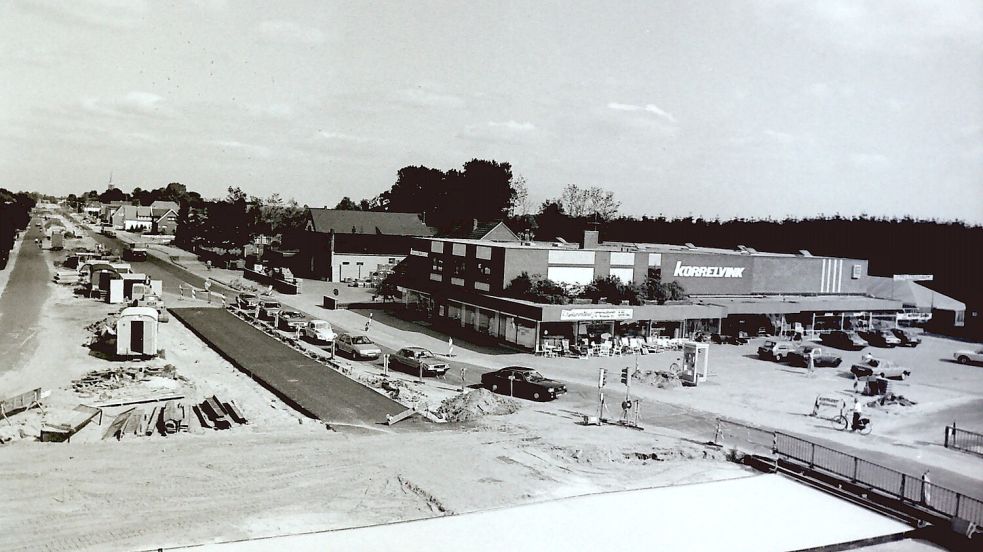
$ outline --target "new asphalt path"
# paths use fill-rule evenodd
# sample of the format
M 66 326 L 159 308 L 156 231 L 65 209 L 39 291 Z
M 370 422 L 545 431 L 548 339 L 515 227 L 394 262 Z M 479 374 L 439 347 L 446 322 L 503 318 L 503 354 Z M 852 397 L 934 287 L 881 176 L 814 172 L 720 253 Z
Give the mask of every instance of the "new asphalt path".
M 235 366 L 273 392 L 291 406 L 304 414 L 319 419 L 337 430 L 345 427 L 382 428 L 388 415 L 394 415 L 404 411 L 406 407 L 356 382 L 328 367 L 311 359 L 236 317 L 222 308 L 197 308 L 168 309 L 174 316 Z M 414 420 L 407 420 L 392 428 L 404 429 L 417 426 Z

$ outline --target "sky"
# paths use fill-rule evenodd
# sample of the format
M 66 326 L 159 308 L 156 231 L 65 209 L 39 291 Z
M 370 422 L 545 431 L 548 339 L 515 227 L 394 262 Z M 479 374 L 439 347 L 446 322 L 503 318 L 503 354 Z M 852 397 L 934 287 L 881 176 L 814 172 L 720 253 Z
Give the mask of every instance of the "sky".
M 0 187 L 60 194 L 105 189 L 109 179 L 125 191 L 180 182 L 208 197 L 221 197 L 230 185 L 262 198 L 275 193 L 311 206 L 334 206 L 342 197 L 369 198 L 391 187 L 399 168 L 416 164 L 450 170 L 473 158 L 507 161 L 528 183 L 532 210 L 570 184 L 613 190 L 624 214 L 639 216 L 770 217 L 860 214 L 983 221 L 983 4 L 977 0 L 807 0 L 555 2 L 540 0 L 370 2 L 294 1 L 6 0 L 0 10 Z

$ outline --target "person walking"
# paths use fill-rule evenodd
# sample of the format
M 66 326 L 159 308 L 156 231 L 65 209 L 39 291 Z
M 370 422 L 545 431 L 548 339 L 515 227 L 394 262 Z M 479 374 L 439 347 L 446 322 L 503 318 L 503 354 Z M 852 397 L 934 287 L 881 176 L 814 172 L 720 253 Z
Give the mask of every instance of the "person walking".
M 373 313 L 369 313 L 369 317 L 366 321 L 364 329 L 365 332 L 368 332 L 369 329 L 372 321 Z

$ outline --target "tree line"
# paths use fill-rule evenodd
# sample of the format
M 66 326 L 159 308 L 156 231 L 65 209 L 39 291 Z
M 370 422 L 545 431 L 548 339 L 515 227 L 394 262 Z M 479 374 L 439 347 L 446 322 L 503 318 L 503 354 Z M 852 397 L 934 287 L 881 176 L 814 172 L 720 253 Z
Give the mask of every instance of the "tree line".
M 26 228 L 30 221 L 30 212 L 37 202 L 37 195 L 25 192 L 13 192 L 0 187 L 0 271 L 6 267 L 15 238 L 16 234 Z

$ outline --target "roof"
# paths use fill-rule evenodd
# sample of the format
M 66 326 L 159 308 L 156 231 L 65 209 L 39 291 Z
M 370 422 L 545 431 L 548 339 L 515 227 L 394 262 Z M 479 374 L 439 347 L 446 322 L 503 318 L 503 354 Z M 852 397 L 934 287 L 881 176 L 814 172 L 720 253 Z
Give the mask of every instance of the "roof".
M 153 211 L 151 207 L 127 205 L 122 205 L 113 212 L 113 215 L 122 212 L 124 219 L 135 219 L 141 217 L 153 217 Z
M 870 277 L 870 283 L 868 287 L 868 292 L 876 297 L 889 298 L 902 302 L 906 306 L 924 309 L 937 309 L 955 311 L 964 311 L 966 307 L 964 303 L 928 288 L 912 280 L 902 280 L 898 281 L 888 277 Z
M 120 313 L 120 319 L 127 317 L 150 317 L 157 321 L 158 316 L 158 312 L 155 308 L 149 307 L 126 307 Z
M 440 236 L 450 238 L 459 238 L 473 240 L 484 240 L 499 241 L 518 242 L 522 240 L 502 221 L 487 221 L 489 222 L 479 223 L 475 222 L 472 226 L 462 226 Z
M 176 210 L 171 208 L 161 208 L 152 206 L 151 209 L 153 218 L 158 220 L 168 215 L 168 213 L 173 213 L 175 217 L 177 214 Z
M 399 213 L 309 208 L 310 218 L 314 232 L 322 233 L 371 234 L 413 236 L 431 237 L 436 233 L 433 229 L 425 225 L 417 213 Z
M 690 297 L 695 301 L 705 304 L 724 306 L 729 314 L 770 314 L 827 311 L 894 311 L 901 310 L 902 302 L 860 295 L 761 295 L 759 296 L 708 296 Z
M 177 202 L 169 201 L 158 200 L 151 203 L 150 207 L 156 209 L 171 209 L 175 211 L 178 211 L 180 207 Z

